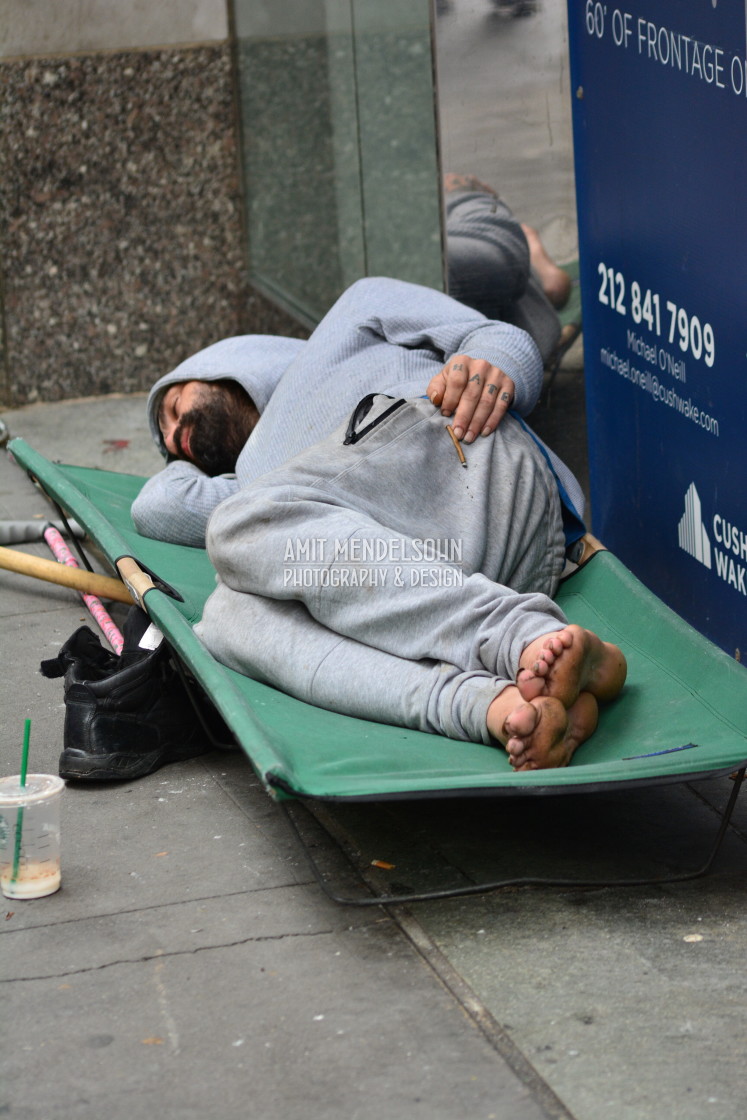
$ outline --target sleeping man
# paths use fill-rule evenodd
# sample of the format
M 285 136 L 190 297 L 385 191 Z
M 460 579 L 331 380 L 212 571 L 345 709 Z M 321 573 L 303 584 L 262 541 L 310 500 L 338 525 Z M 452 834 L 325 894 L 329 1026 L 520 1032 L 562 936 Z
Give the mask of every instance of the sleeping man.
M 197 376 L 193 358 L 156 386 L 149 402 L 154 425 L 175 461 L 146 486 L 133 511 L 140 528 L 157 537 L 176 531 L 182 513 L 195 536 L 208 522 L 207 545 L 219 579 L 198 628 L 199 637 L 219 661 L 312 703 L 345 713 L 487 744 L 502 744 L 516 770 L 564 765 L 597 725 L 598 704 L 617 695 L 626 675 L 619 649 L 567 621 L 552 600 L 569 548 L 582 531 L 580 487 L 567 469 L 519 418 L 533 407 L 541 385 L 541 362 L 529 337 L 428 289 L 389 280 L 364 280 L 349 289 L 278 375 L 264 397 L 256 390 L 234 440 L 236 479 L 228 477 L 230 462 L 217 463 L 222 473 L 211 477 L 202 449 L 220 441 L 221 411 L 233 416 L 237 404 L 223 402 L 202 431 L 201 416 L 212 411 L 209 388 Z M 236 380 L 223 372 L 219 393 Z M 199 502 L 183 482 L 196 480 Z
M 244 336 L 222 340 L 187 359 L 153 385 L 147 404 L 150 427 L 157 446 L 171 461 L 148 482 L 132 508 L 138 531 L 158 539 L 204 547 L 207 521 L 216 504 L 246 484 L 332 432 L 368 392 L 408 397 L 427 395 L 446 412 L 454 411 L 453 430 L 468 443 L 494 429 L 509 406 L 526 416 L 536 404 L 542 385 L 542 362 L 535 345 L 524 331 L 481 314 L 431 289 L 389 279 L 366 279 L 353 284 L 339 299 L 307 341 L 271 336 Z M 584 498 L 576 481 L 562 464 L 557 464 L 573 502 L 580 511 Z M 457 354 L 462 361 L 444 362 Z

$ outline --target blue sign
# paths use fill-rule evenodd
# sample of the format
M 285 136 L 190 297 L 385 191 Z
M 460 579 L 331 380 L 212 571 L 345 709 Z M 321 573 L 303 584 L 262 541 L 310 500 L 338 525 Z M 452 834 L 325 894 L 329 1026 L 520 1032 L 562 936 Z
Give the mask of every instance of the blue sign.
M 592 0 L 569 0 L 569 23 L 593 520 L 595 534 L 673 609 L 733 656 L 747 654 L 747 127 L 747 5 L 734 0 L 623 0 L 619 5 Z

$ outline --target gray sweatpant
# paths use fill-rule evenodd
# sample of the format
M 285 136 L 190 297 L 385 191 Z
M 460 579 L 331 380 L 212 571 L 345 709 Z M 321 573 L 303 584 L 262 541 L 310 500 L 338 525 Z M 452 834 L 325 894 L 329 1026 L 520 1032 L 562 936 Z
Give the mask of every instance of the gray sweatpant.
M 305 700 L 349 714 L 488 743 L 485 715 L 491 701 L 517 674 L 521 651 L 531 640 L 564 624 L 565 618 L 552 599 L 564 561 L 564 539 L 557 485 L 541 451 L 517 422 L 507 415 L 495 435 L 463 448 L 469 467 L 463 469 L 442 417 L 427 400 L 409 401 L 391 411 L 391 399 L 376 396 L 369 412 L 356 424 L 352 442 L 345 443 L 347 425 L 218 506 L 208 526 L 208 549 L 219 576 L 217 589 L 208 601 L 197 633 L 217 659 L 237 670 L 264 679 Z

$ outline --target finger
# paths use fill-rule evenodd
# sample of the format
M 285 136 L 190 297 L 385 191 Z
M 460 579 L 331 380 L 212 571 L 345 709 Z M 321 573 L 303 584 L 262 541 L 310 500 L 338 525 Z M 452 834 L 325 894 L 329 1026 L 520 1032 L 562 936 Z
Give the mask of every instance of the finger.
M 463 356 L 457 355 L 450 360 L 443 368 L 442 372 L 445 387 L 441 403 L 441 411 L 444 416 L 451 416 L 468 390 L 468 381 L 471 361 Z
M 438 374 L 434 375 L 429 382 L 426 392 L 429 399 L 434 406 L 439 406 L 442 402 L 443 397 L 447 383 L 445 370 L 441 370 Z
M 467 417 L 467 409 L 462 415 L 459 408 L 453 424 L 455 431 L 464 419 L 464 441 L 470 443 L 480 435 L 489 435 L 494 431 L 513 402 L 514 394 L 514 383 L 494 367 L 490 367 L 491 373 L 482 389 L 480 397 L 471 409 L 471 416 Z
M 513 405 L 515 394 L 514 384 L 510 379 L 506 379 L 493 395 L 492 400 L 492 407 L 489 413 L 479 427 L 479 435 L 488 436 L 494 432 L 506 414 Z M 477 418 L 475 418 L 471 426 L 477 435 L 478 423 Z
M 466 438 L 468 431 L 474 429 L 472 440 L 481 428 L 475 426 L 474 418 L 476 410 L 480 409 L 483 396 L 491 373 L 500 373 L 485 360 L 467 359 L 467 380 L 456 411 L 453 427 L 455 434 L 459 439 Z M 482 406 L 486 415 L 489 410 L 488 406 Z

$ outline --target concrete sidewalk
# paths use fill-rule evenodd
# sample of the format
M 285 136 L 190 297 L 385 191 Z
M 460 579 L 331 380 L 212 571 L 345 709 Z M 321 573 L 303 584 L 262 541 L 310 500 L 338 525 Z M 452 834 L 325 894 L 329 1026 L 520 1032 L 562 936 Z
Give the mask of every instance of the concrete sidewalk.
M 740 805 L 714 870 L 708 878 L 671 886 L 560 891 L 519 889 L 386 911 L 336 905 L 321 892 L 281 812 L 260 787 L 243 753 L 216 751 L 135 782 L 65 789 L 63 817 L 63 890 L 36 902 L 3 900 L 4 1078 L 0 1111 L 12 1118 L 213 1118 L 364 1120 L 424 1118 L 518 1120 L 573 1116 L 580 1120 L 740 1120 L 744 1115 L 745 997 L 747 809 Z M 421 890 L 513 875 L 632 876 L 665 874 L 678 864 L 695 865 L 713 836 L 731 782 L 724 780 L 617 795 L 339 806 L 293 813 L 314 856 L 344 895 L 366 894 L 355 871 L 378 859 L 395 866 L 379 874 L 388 890 Z M 61 682 L 42 679 L 37 669 L 87 617 L 74 593 L 0 570 L 2 773 L 18 773 L 24 717 L 32 718 L 31 770 L 56 772 L 64 716 Z M 144 421 L 144 397 L 37 405 L 3 415 L 8 427 L 50 458 L 146 474 L 159 467 Z M 562 372 L 551 409 L 532 421 L 578 472 L 583 470 L 582 416 L 579 379 Z M 49 506 L 5 454 L 0 457 L 0 518 L 49 516 Z M 25 544 L 22 549 L 46 556 L 45 544 Z

